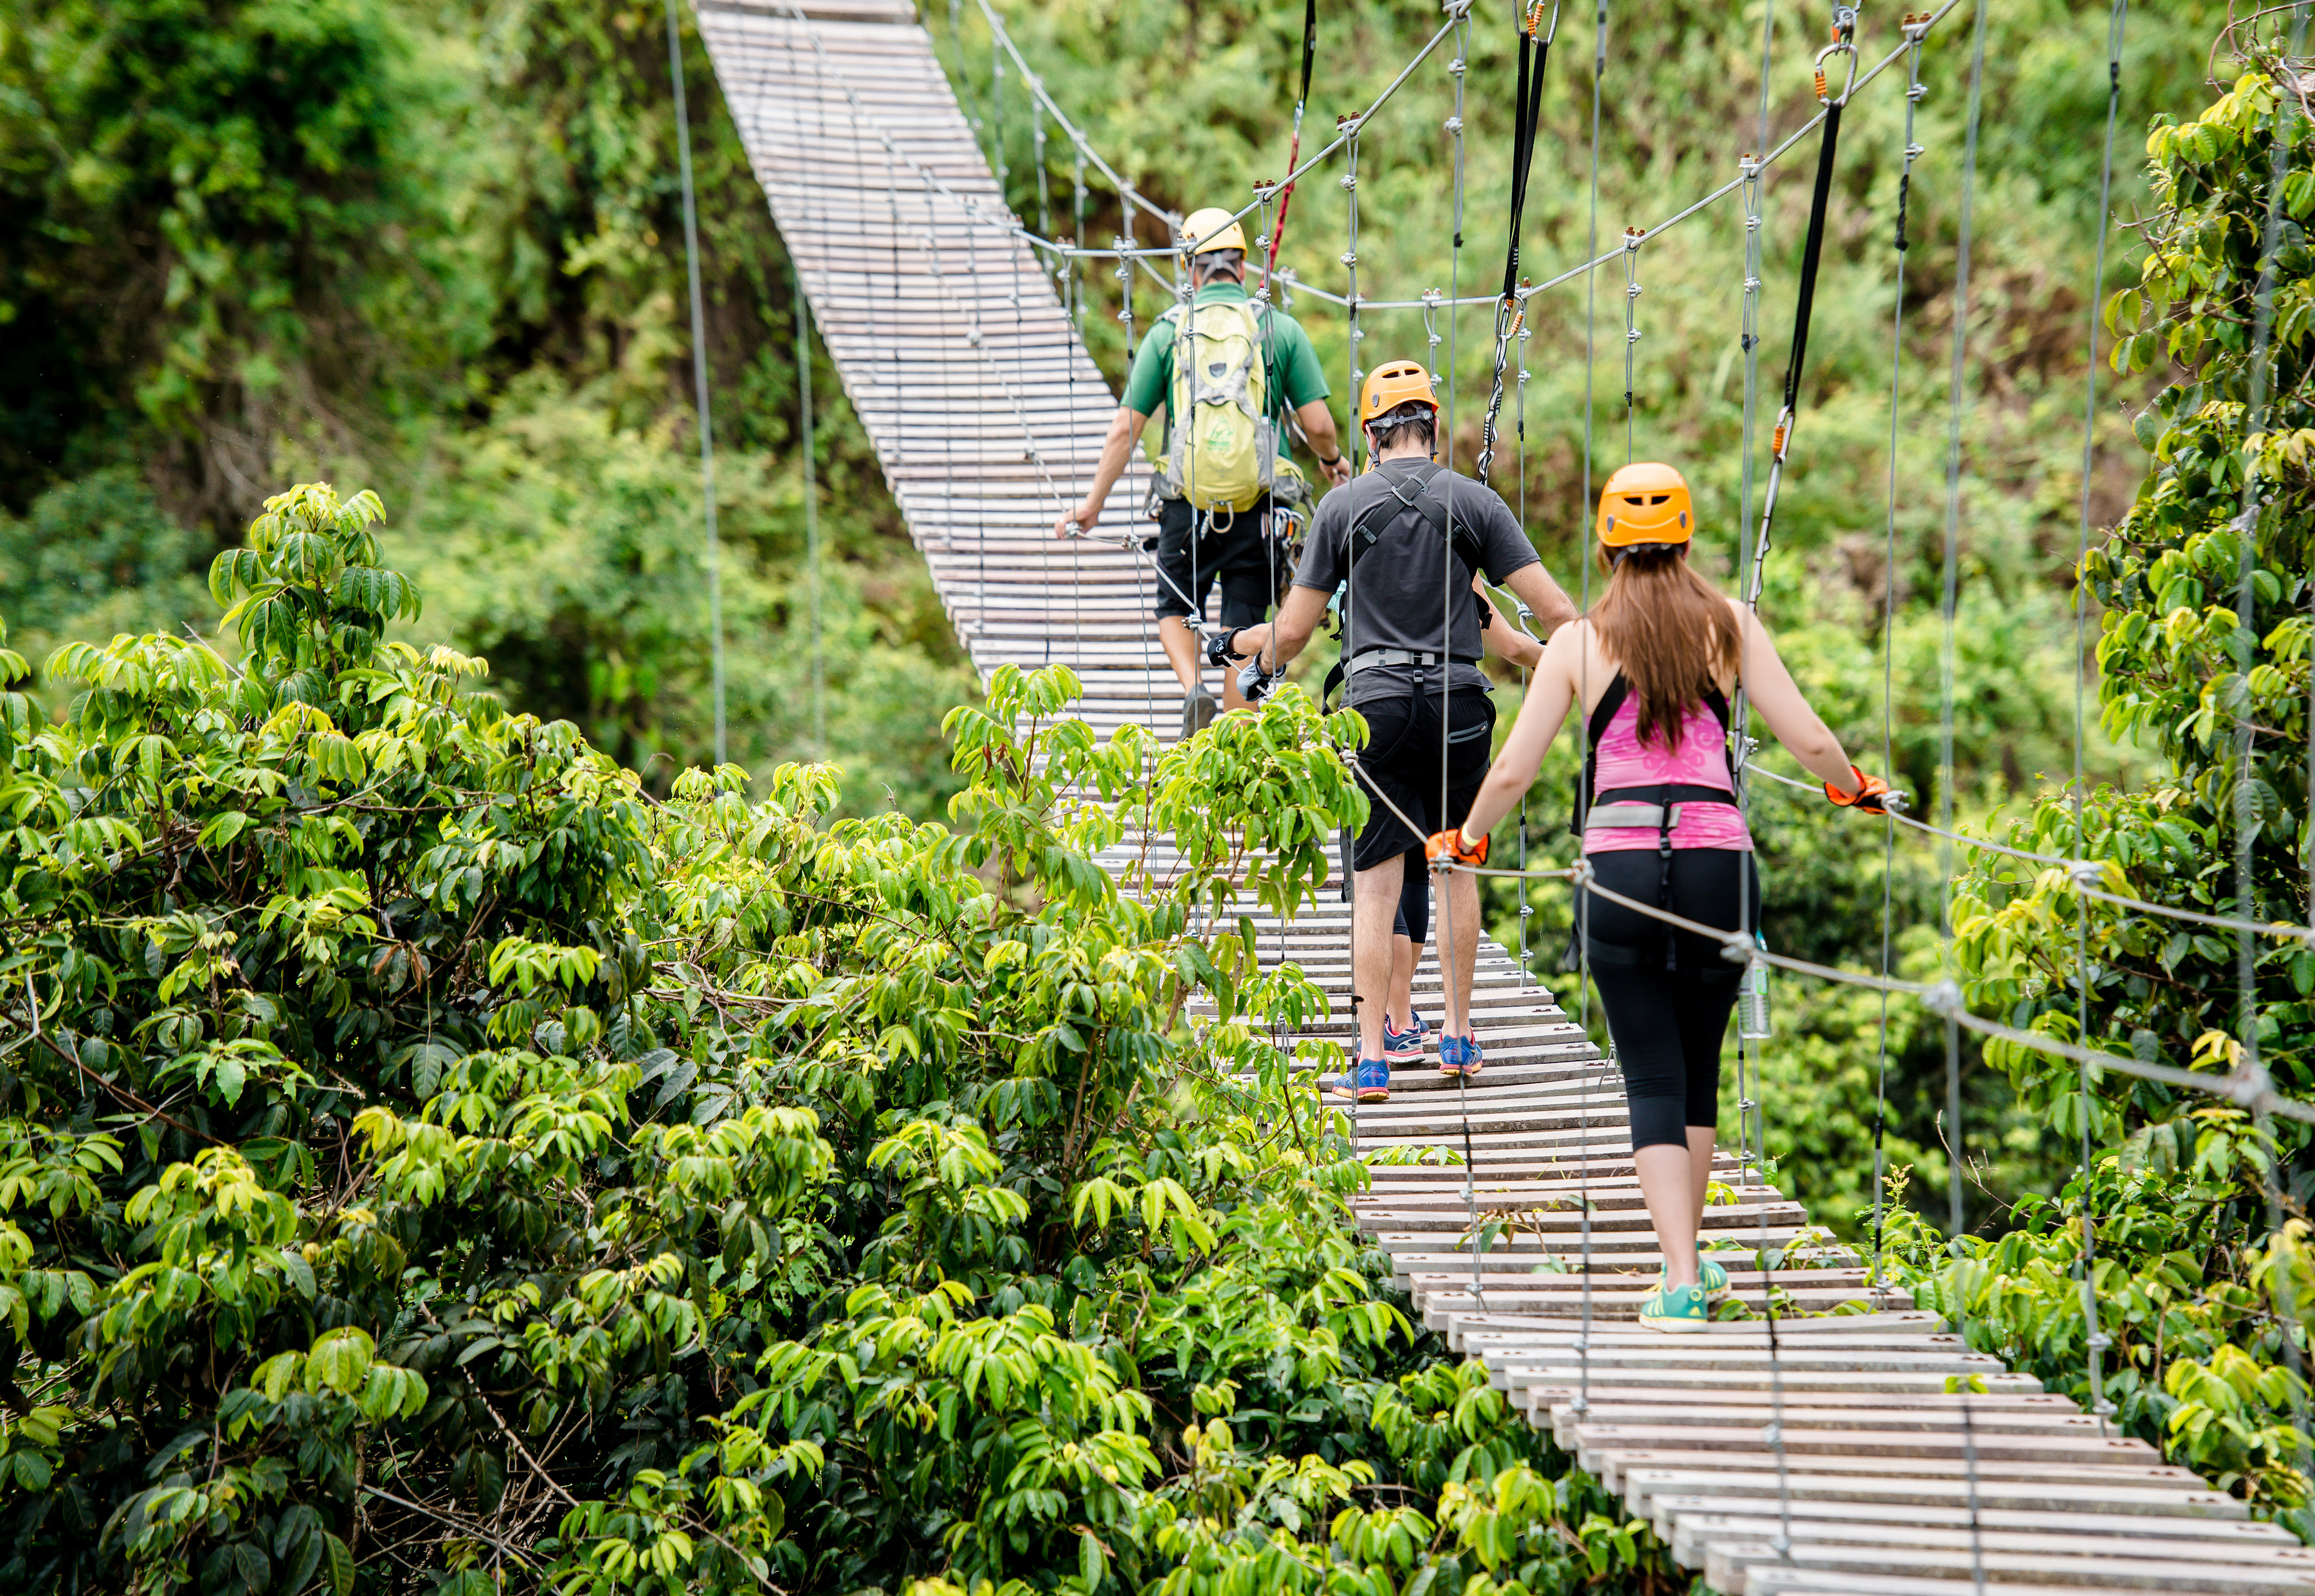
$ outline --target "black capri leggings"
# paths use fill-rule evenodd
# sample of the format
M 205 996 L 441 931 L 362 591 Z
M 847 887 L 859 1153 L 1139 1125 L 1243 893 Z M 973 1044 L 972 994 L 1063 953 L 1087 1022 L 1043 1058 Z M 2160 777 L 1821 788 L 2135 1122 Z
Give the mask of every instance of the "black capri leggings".
M 1592 976 L 1601 993 L 1626 1084 L 1634 1150 L 1654 1145 L 1686 1145 L 1688 1127 L 1716 1127 L 1720 1056 L 1728 1018 L 1737 995 L 1742 968 L 1725 960 L 1718 944 L 1596 896 L 1589 896 L 1587 941 Z M 1675 850 L 1672 859 L 1670 909 L 1685 918 L 1732 929 L 1759 923 L 1760 894 L 1756 863 L 1743 850 L 1699 849 Z M 1662 877 L 1659 855 L 1652 848 L 1591 854 L 1588 858 L 1599 885 L 1643 903 L 1656 902 Z M 1739 915 L 1739 891 L 1750 897 L 1743 918 Z M 1672 968 L 1666 969 L 1669 937 Z

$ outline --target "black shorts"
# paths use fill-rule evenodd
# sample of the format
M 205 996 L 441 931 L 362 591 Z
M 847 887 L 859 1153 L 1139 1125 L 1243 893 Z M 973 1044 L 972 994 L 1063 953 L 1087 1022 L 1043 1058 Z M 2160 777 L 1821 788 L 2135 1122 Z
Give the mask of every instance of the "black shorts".
M 1212 513 L 1194 516 L 1202 535 L 1192 542 L 1193 511 L 1185 499 L 1161 500 L 1156 553 L 1157 574 L 1153 614 L 1158 617 L 1202 617 L 1207 598 L 1218 577 L 1221 587 L 1220 625 L 1235 628 L 1260 624 L 1275 600 L 1276 588 L 1290 575 L 1282 549 L 1274 557 L 1266 534 L 1272 504 L 1266 493 L 1245 511 L 1223 512 L 1226 527 L 1215 531 Z
M 1428 835 L 1463 823 L 1489 768 L 1495 710 L 1490 696 L 1482 690 L 1463 687 L 1448 695 L 1445 747 L 1445 809 L 1441 808 L 1442 737 L 1438 692 L 1379 700 L 1355 705 L 1370 728 L 1370 740 L 1358 755 L 1358 768 L 1371 812 L 1352 851 L 1352 869 L 1370 870 L 1393 856 L 1420 849 Z M 1415 836 L 1391 810 L 1393 804 L 1424 829 Z

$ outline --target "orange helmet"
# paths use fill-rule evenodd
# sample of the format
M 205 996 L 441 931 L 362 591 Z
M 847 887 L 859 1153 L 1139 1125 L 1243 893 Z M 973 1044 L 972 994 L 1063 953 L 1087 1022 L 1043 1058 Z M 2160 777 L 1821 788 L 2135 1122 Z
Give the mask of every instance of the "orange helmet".
M 1610 549 L 1653 544 L 1672 545 L 1689 543 L 1692 538 L 1694 516 L 1690 491 L 1682 476 L 1671 466 L 1652 461 L 1630 464 L 1613 474 L 1602 489 L 1596 529 L 1601 544 Z
M 1407 360 L 1388 360 L 1378 367 L 1365 380 L 1360 395 L 1359 416 L 1362 425 L 1372 421 L 1404 403 L 1419 401 L 1435 411 L 1440 407 L 1426 370 L 1419 364 Z

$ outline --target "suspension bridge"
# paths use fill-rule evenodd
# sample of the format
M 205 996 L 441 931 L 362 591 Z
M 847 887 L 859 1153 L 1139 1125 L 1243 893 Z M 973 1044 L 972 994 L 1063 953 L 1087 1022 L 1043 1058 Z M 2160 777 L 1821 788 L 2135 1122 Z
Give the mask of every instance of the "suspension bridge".
M 1636 1184 L 1618 1075 L 1520 956 L 1484 940 L 1471 1012 L 1488 1061 L 1482 1084 L 1450 1087 L 1426 1064 L 1394 1073 L 1391 1101 L 1357 1109 L 1354 1130 L 1374 1174 L 1354 1212 L 1429 1326 L 1487 1365 L 1494 1385 L 1657 1530 L 1678 1560 L 1729 1596 L 1805 1592 L 1932 1596 L 1959 1589 L 2315 1593 L 2315 1551 L 2143 1443 L 1966 1343 L 1959 1327 L 1917 1308 L 1763 1177 L 1747 1141 L 1716 1158 L 1730 1199 L 1707 1210 L 1705 1232 L 1752 1315 L 1676 1340 L 1637 1328 L 1633 1316 L 1662 1259 Z M 1085 681 L 1084 718 L 1104 732 L 1132 722 L 1172 736 L 1181 693 L 1150 633 L 1151 574 L 1134 518 L 1148 484 L 1137 463 L 1087 537 L 1057 541 L 1051 528 L 1090 476 L 1115 400 L 1079 340 L 1073 272 L 1095 259 L 1130 274 L 1163 250 L 1062 248 L 1013 217 L 922 26 L 899 0 L 700 0 L 699 22 L 725 96 L 827 346 L 961 640 L 980 672 L 1066 663 Z M 1347 907 L 1328 903 L 1286 925 L 1257 916 L 1264 949 L 1293 960 L 1334 996 L 1335 1017 L 1313 1037 L 1350 1037 Z M 1761 163 L 1672 220 L 1739 191 L 1752 206 Z M 1437 1001 L 1440 971 L 1426 959 L 1416 989 Z M 1898 58 L 1859 70 L 1850 58 L 1850 94 Z M 1614 261 L 1612 246 L 1542 288 Z M 1103 163 L 1126 205 L 1152 209 Z M 1468 12 L 1450 7 L 1434 49 Z

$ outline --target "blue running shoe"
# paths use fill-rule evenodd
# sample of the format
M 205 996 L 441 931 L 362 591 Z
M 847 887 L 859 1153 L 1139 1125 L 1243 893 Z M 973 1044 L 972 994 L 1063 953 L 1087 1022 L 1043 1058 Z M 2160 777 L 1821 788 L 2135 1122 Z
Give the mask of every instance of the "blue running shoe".
M 1410 1062 L 1422 1058 L 1428 1043 L 1428 1031 L 1419 1015 L 1410 1015 L 1408 1028 L 1403 1031 L 1394 1030 L 1386 1017 L 1383 1037 L 1385 1060 L 1393 1062 Z
M 1389 1064 L 1381 1060 L 1359 1060 L 1349 1079 L 1338 1077 L 1331 1089 L 1334 1095 L 1361 1103 L 1386 1102 L 1389 1096 Z
M 1483 1068 L 1482 1049 L 1475 1035 L 1460 1037 L 1442 1034 L 1440 1042 L 1440 1073 L 1450 1076 L 1477 1077 Z

